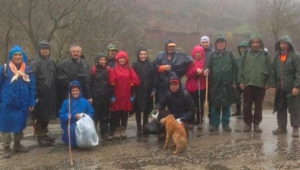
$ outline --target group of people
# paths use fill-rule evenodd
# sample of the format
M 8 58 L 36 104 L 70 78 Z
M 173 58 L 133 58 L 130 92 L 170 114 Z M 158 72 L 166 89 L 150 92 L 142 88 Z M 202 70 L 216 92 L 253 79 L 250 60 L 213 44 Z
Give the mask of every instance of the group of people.
M 225 37 L 221 35 L 217 37 L 213 49 L 208 36 L 201 37 L 200 44 L 195 46 L 190 56 L 175 50 L 176 46 L 175 42 L 171 40 L 165 40 L 164 51 L 158 53 L 153 63 L 149 60 L 147 49 L 140 47 L 137 52 L 135 61 L 130 65 L 128 54 L 124 51 L 119 51 L 113 43 L 109 45 L 106 53 L 99 53 L 95 58 L 94 66 L 90 66 L 86 62 L 80 46 L 74 44 L 70 49 L 70 57 L 60 63 L 56 64 L 51 57 L 51 48 L 48 42 L 42 41 L 38 44 L 38 56 L 29 62 L 25 53 L 20 46 L 15 46 L 9 53 L 8 63 L 0 67 L 1 102 L 0 109 L 0 130 L 2 134 L 4 150 L 3 158 L 11 157 L 12 152 L 25 152 L 29 150 L 20 144 L 29 111 L 36 124 L 36 133 L 39 145 L 43 147 L 51 146 L 55 142 L 55 138 L 47 136 L 49 121 L 59 116 L 64 133 L 62 139 L 66 144 L 76 148 L 75 131 L 76 121 L 82 118 L 83 112 L 93 118 L 95 126 L 100 128 L 100 135 L 103 140 L 126 138 L 126 130 L 129 113 L 135 113 L 137 128 L 137 136 L 142 136 L 152 109 L 159 112 L 167 109 L 175 118 L 178 123 L 183 123 L 187 127 L 191 128 L 195 125 L 201 130 L 204 118 L 204 101 L 208 92 L 209 117 L 209 128 L 211 132 L 218 132 L 221 122 L 224 131 L 231 131 L 230 123 L 231 109 L 232 104 L 236 103 L 236 113 L 232 114 L 244 119 L 245 125 L 244 132 L 250 132 L 253 126 L 254 132 L 262 132 L 260 125 L 262 118 L 262 107 L 266 89 L 271 88 L 276 95 L 274 111 L 277 111 L 278 129 L 274 130 L 272 134 L 280 134 L 287 133 L 287 109 L 291 115 L 292 137 L 299 137 L 300 115 L 299 109 L 300 65 L 300 58 L 289 36 L 285 35 L 276 43 L 276 51 L 273 62 L 270 55 L 264 46 L 262 38 L 259 34 L 253 34 L 248 42 L 244 41 L 238 45 L 239 56 L 235 57 L 227 48 L 227 42 Z M 14 133 L 14 142 L 13 149 L 10 148 L 11 138 L 10 133 Z M 182 79 L 186 75 L 187 81 L 183 84 Z M 68 123 L 70 119 L 70 135 L 68 131 Z M 255 106 L 252 114 L 252 108 L 253 102 Z M 242 110 L 241 103 L 243 100 L 244 106 Z M 71 141 L 68 140 L 71 134 Z

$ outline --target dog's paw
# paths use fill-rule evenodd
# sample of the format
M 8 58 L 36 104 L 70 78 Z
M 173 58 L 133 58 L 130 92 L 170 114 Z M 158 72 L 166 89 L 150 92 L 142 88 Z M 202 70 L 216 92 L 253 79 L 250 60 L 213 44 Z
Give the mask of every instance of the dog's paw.
M 173 154 L 177 154 L 179 152 L 177 150 L 173 152 Z

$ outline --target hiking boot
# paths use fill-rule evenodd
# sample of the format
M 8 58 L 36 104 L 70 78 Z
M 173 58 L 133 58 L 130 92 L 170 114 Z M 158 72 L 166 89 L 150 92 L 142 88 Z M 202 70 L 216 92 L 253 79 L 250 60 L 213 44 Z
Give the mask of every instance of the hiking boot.
M 232 114 L 232 117 L 237 116 L 238 116 L 242 113 L 240 111 L 236 111 L 236 112 Z
M 56 139 L 56 138 L 49 137 L 47 134 L 46 137 L 45 135 L 46 140 L 51 141 L 49 142 L 54 143 Z
M 3 159 L 10 158 L 12 154 L 10 146 L 5 146 L 3 152 L 3 156 L 2 157 Z
M 243 119 L 244 114 L 242 113 L 236 118 L 239 119 Z
M 271 132 L 275 135 L 282 134 L 286 134 L 287 132 L 287 131 L 286 127 L 279 127 L 275 130 Z
M 252 128 L 251 125 L 246 125 L 243 131 L 246 132 L 251 132 Z
M 29 150 L 25 147 L 20 144 L 20 142 L 14 142 L 13 148 L 13 152 L 15 153 L 22 152 L 29 152 Z
M 209 128 L 210 132 L 218 132 L 219 130 L 220 129 L 216 126 L 212 125 L 210 125 L 210 130 Z
M 259 125 L 254 125 L 254 131 L 260 133 L 262 132 L 262 130 Z
M 292 137 L 299 137 L 299 128 L 297 127 L 293 127 L 293 130 Z
M 138 129 L 137 132 L 137 137 L 141 137 L 143 134 L 143 133 L 142 129 Z
M 121 128 L 121 137 L 123 138 L 127 138 L 126 132 L 126 128 L 127 127 L 123 126 Z
M 121 138 L 121 131 L 120 127 L 116 127 L 114 135 L 114 138 L 119 139 Z
M 232 130 L 229 125 L 225 125 L 224 127 L 223 125 L 223 131 L 229 132 L 233 131 Z
M 38 139 L 38 142 L 41 147 L 45 147 L 52 146 L 52 142 L 46 137 L 42 137 Z

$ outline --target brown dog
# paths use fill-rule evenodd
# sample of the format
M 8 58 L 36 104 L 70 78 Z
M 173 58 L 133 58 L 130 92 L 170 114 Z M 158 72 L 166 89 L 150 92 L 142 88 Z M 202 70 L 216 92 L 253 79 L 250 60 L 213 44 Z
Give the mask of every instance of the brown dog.
M 166 129 L 166 140 L 165 144 L 164 149 L 167 149 L 171 136 L 173 139 L 173 141 L 176 146 L 176 150 L 172 153 L 177 154 L 180 150 L 185 149 L 186 149 L 187 145 L 187 137 L 186 132 L 184 126 L 177 123 L 173 115 L 168 115 L 168 116 L 160 120 L 160 123 L 165 125 Z

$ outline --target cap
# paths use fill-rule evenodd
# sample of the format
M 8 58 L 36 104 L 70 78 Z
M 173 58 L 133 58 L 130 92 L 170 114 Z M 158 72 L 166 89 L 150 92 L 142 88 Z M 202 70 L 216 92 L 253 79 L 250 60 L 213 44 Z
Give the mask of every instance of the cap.
M 177 45 L 174 43 L 168 43 L 167 47 L 168 45 L 168 47 L 175 46 Z
M 177 79 L 173 79 L 169 81 L 171 82 L 169 83 L 175 83 L 179 84 L 181 82 Z
M 203 42 L 209 42 L 210 41 L 208 36 L 202 36 L 200 40 L 201 44 Z
M 71 88 L 71 90 L 75 88 L 80 89 L 80 87 L 78 85 L 74 84 Z

